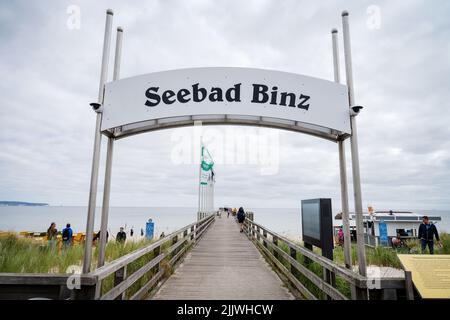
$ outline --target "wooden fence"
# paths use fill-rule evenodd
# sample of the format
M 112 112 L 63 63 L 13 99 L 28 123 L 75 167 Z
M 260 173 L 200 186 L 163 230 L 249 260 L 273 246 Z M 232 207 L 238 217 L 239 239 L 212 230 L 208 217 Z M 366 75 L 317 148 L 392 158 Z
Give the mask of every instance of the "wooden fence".
M 214 215 L 211 215 L 178 230 L 144 247 L 119 258 L 87 274 L 78 275 L 58 274 L 36 274 L 0 273 L 0 299 L 98 299 L 102 300 L 125 299 L 135 300 L 145 298 L 152 289 L 167 277 L 176 266 L 180 259 L 189 249 L 193 244 L 199 240 L 207 229 L 214 221 Z M 71 284 L 75 287 L 70 288 Z
M 411 298 L 411 284 L 406 282 L 404 278 L 381 278 L 373 279 L 365 277 L 330 260 L 309 250 L 302 246 L 246 218 L 245 227 L 247 235 L 267 258 L 280 276 L 289 282 L 291 288 L 300 293 L 303 298 L 315 300 L 324 298 L 336 300 L 359 299 L 396 299 L 400 297 Z

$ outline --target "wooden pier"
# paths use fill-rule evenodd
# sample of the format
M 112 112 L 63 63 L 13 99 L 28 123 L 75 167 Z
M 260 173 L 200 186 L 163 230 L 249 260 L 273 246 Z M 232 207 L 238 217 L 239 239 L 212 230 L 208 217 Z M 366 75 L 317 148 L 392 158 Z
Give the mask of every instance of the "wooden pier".
M 293 296 L 264 259 L 256 247 L 250 242 L 245 234 L 239 232 L 239 227 L 232 216 L 228 218 L 223 216 L 217 219 L 206 233 L 202 240 L 194 247 L 172 276 L 166 281 L 155 295 L 153 299 L 169 299 L 173 300 L 184 299 L 221 299 L 225 300 L 258 299 L 262 300 L 269 299 L 293 299 Z

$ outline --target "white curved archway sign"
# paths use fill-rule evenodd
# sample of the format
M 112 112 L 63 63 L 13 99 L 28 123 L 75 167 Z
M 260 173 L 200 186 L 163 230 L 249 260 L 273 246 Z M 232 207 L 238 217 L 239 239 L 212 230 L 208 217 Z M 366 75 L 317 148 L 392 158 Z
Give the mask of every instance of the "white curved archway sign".
M 189 125 L 201 120 L 203 124 L 234 124 L 272 127 L 303 132 L 335 141 L 339 136 L 351 134 L 348 94 L 347 86 L 338 83 L 291 73 L 258 69 L 242 68 L 214 68 L 185 69 L 157 72 L 106 83 L 104 95 L 104 106 L 101 129 L 103 133 L 116 138 L 121 138 L 134 134 L 160 129 Z

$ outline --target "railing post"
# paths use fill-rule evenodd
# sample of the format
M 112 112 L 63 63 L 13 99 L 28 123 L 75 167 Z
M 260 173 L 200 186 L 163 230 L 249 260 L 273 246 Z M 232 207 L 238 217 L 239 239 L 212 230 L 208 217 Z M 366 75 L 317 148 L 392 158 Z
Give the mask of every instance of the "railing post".
M 153 250 L 153 256 L 154 254 L 153 259 L 154 259 L 160 255 L 161 253 L 161 247 L 159 246 L 157 247 Z M 158 271 L 159 273 L 160 267 L 160 263 L 159 263 L 153 268 L 155 275 Z
M 194 226 L 191 226 L 190 233 L 191 237 L 190 235 L 190 240 L 193 241 L 195 237 L 195 225 L 193 225 Z
M 178 234 L 174 236 L 171 240 L 171 246 L 175 245 L 178 241 Z M 175 256 L 179 250 L 180 248 L 179 246 L 177 249 L 173 251 L 172 256 Z
M 264 228 L 263 230 L 263 235 L 265 241 L 263 241 L 263 243 L 264 247 L 268 248 L 267 242 L 266 241 L 267 241 L 267 232 Z
M 309 257 L 304 256 L 304 263 L 306 267 L 307 265 L 307 267 L 312 263 L 311 259 L 307 258 Z M 313 252 L 313 245 L 310 244 L 305 242 L 304 245 L 305 248 L 312 252 Z
M 178 241 L 178 235 L 177 235 L 173 237 L 172 240 L 172 245 L 176 244 Z
M 368 300 L 369 296 L 369 293 L 367 288 L 362 288 L 355 286 L 355 299 L 358 300 Z
M 127 266 L 125 266 L 115 272 L 114 275 L 114 286 L 116 286 L 118 285 L 125 280 L 127 271 Z M 123 300 L 124 298 L 125 292 L 124 292 L 118 296 L 115 300 Z
M 300 272 L 295 268 L 293 264 L 290 264 L 290 269 L 292 274 L 293 274 L 298 280 Z M 293 249 L 295 248 L 290 247 L 290 256 L 297 261 L 297 250 Z
M 97 297 L 96 296 L 97 286 L 93 285 L 95 286 L 81 286 L 81 288 L 72 290 L 71 299 L 76 300 L 93 300 L 99 298 Z
M 335 287 L 336 282 L 336 278 L 334 273 L 327 269 L 328 268 L 323 267 L 323 279 L 328 283 L 334 287 Z M 332 299 L 331 297 L 327 295 L 327 299 L 329 300 L 333 300 Z
M 272 236 L 272 242 L 274 246 L 274 247 L 278 247 L 278 237 L 276 236 Z M 276 259 L 279 260 L 279 256 L 278 252 L 274 249 L 273 250 L 273 254 Z
M 407 300 L 414 300 L 414 291 L 413 287 L 412 276 L 411 271 L 405 271 L 405 278 L 406 296 Z
M 257 237 L 257 241 L 260 242 L 260 236 L 261 238 L 260 231 L 260 227 L 258 226 L 256 227 L 257 231 L 256 236 Z
M 195 236 L 196 241 L 199 239 L 197 238 L 202 229 L 202 223 L 198 223 L 197 225 L 196 223 Z

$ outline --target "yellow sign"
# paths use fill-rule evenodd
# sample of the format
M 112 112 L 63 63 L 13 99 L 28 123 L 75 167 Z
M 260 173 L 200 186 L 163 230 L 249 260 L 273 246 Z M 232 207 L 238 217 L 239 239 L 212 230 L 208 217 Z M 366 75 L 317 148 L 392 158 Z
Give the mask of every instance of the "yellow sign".
M 416 255 L 400 254 L 398 256 L 403 266 L 406 271 L 411 271 L 413 283 L 419 292 L 422 298 L 441 299 L 450 299 L 450 255 Z

